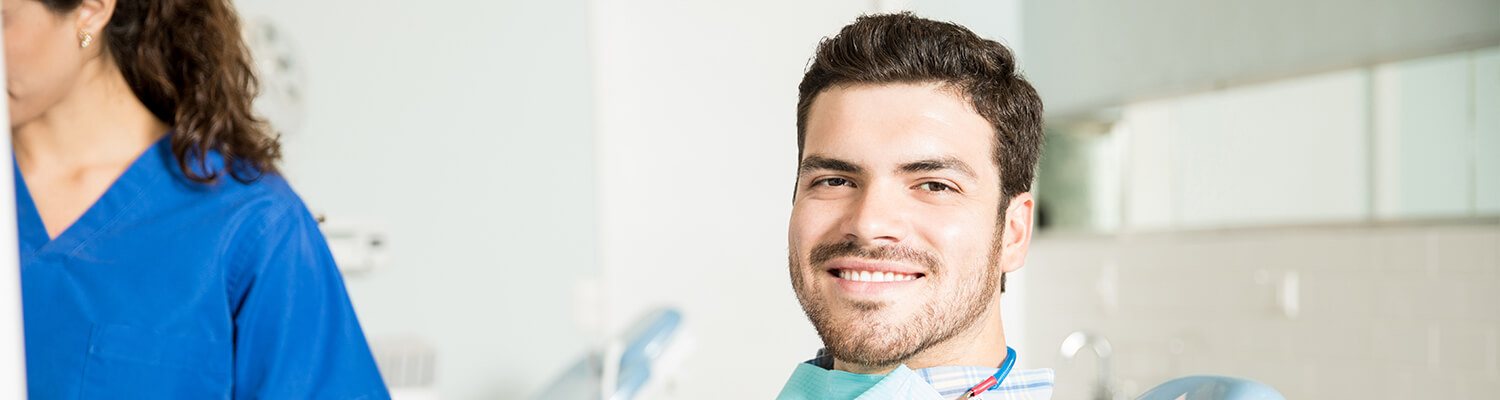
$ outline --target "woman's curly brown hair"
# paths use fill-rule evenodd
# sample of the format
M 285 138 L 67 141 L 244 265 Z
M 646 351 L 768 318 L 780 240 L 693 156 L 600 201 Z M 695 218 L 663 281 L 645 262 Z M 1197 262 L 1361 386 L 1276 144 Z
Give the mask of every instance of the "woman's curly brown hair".
M 190 180 L 201 183 L 213 183 L 225 172 L 240 182 L 254 181 L 264 173 L 277 173 L 276 163 L 280 157 L 280 144 L 267 123 L 252 112 L 252 104 L 258 86 L 249 52 L 242 36 L 236 11 L 228 0 L 118 0 L 112 17 L 102 32 L 102 42 L 134 93 L 149 110 L 172 127 L 171 148 L 184 175 Z M 82 0 L 39 0 L 55 13 L 67 12 L 77 8 Z M 223 157 L 224 166 L 209 165 L 206 155 L 215 151 Z

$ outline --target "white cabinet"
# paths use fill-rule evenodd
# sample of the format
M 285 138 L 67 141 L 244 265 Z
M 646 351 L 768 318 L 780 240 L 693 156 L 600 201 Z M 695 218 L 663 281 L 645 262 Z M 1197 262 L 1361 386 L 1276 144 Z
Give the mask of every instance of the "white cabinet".
M 1194 229 L 1244 226 L 1500 216 L 1500 48 L 1491 48 L 1125 105 L 1107 133 L 1088 140 L 1053 140 L 1038 184 L 1052 213 L 1061 227 L 1104 231 Z M 1074 137 L 1090 137 L 1070 130 L 1069 126 L 1095 126 L 1073 122 L 1052 127 Z M 1117 203 L 1094 198 L 1102 194 L 1115 196 Z M 1087 157 L 1087 161 L 1060 160 L 1056 158 Z M 1060 208 L 1088 207 L 1088 213 Z M 1092 197 L 1087 201 L 1066 198 L 1081 195 Z M 1092 167 L 1077 173 L 1079 165 Z
M 1173 102 L 1173 123 L 1167 128 L 1171 138 L 1174 217 L 1179 227 L 1227 226 L 1308 221 L 1355 221 L 1367 215 L 1366 85 L 1362 71 L 1349 71 L 1189 97 Z
M 1476 215 L 1500 215 L 1500 47 L 1487 50 L 1476 52 L 1474 60 L 1474 109 L 1475 199 Z
M 1377 92 L 1374 101 L 1376 106 L 1377 168 L 1376 215 L 1381 218 L 1415 217 L 1419 218 L 1464 216 L 1470 212 L 1474 175 L 1471 150 L 1471 59 L 1470 52 L 1379 66 L 1375 70 Z

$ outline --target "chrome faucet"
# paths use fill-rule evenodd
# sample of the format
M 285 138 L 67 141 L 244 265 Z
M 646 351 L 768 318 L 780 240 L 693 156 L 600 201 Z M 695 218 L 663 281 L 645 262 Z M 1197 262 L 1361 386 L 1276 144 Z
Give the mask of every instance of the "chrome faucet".
M 1110 400 L 1114 397 L 1114 393 L 1110 370 L 1110 361 L 1112 353 L 1112 348 L 1108 340 L 1100 336 L 1091 334 L 1081 331 L 1075 331 L 1067 336 L 1062 343 L 1059 354 L 1066 363 L 1071 364 L 1078 352 L 1085 347 L 1091 348 L 1098 358 L 1098 377 L 1092 398 L 1096 400 Z

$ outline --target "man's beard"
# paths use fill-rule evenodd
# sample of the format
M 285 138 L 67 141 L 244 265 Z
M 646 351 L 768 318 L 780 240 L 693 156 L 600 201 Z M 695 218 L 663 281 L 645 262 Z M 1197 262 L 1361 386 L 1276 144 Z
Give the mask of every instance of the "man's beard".
M 799 301 L 823 342 L 827 352 L 838 360 L 873 368 L 893 367 L 934 346 L 945 342 L 971 327 L 985 313 L 995 293 L 998 274 L 994 263 L 1000 252 L 999 229 L 987 258 L 975 277 L 949 276 L 942 272 L 952 273 L 935 254 L 899 245 L 863 247 L 852 241 L 820 244 L 810 253 L 810 263 L 816 270 L 806 272 L 798 257 L 796 248 L 790 249 L 790 266 L 793 286 Z M 931 286 L 939 291 L 930 294 L 909 319 L 902 321 L 879 321 L 879 315 L 893 305 L 885 302 L 856 302 L 850 315 L 836 315 L 822 302 L 828 300 L 820 293 L 821 287 L 805 280 L 823 272 L 820 266 L 836 257 L 851 256 L 865 259 L 911 263 L 927 267 L 929 280 L 939 275 L 943 280 L 956 282 L 952 288 Z

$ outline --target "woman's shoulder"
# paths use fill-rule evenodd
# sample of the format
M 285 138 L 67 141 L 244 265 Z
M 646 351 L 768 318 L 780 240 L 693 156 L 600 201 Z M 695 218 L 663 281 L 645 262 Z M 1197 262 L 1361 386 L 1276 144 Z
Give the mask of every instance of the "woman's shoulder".
M 229 176 L 221 177 L 210 185 L 219 186 L 216 191 L 220 201 L 226 206 L 233 209 L 234 213 L 246 216 L 249 220 L 264 223 L 283 221 L 290 219 L 311 218 L 309 211 L 302 199 L 293 189 L 284 177 L 277 173 L 266 173 L 254 179 L 240 180 Z
M 242 179 L 226 174 L 219 177 L 213 182 L 206 184 L 213 186 L 221 186 L 222 191 L 227 195 L 266 199 L 276 201 L 292 201 L 300 203 L 300 197 L 292 188 L 289 182 L 280 173 L 270 172 Z
M 244 275 L 262 273 L 262 268 L 280 269 L 310 267 L 309 263 L 287 263 L 267 262 L 279 258 L 308 256 L 298 253 L 298 249 L 307 250 L 306 244 L 317 244 L 313 248 L 322 246 L 323 238 L 318 222 L 286 180 L 280 174 L 266 174 L 254 180 L 241 181 L 230 178 L 217 182 L 219 199 L 214 201 L 221 204 L 225 216 L 224 227 L 234 232 L 227 237 L 232 238 L 227 248 L 237 272 L 232 272 L 233 282 L 241 282 Z
M 169 183 L 165 191 L 174 193 L 188 202 L 202 206 L 208 206 L 224 211 L 246 211 L 266 215 L 274 215 L 295 209 L 305 209 L 301 199 L 288 182 L 278 171 L 259 171 L 247 165 L 241 165 L 228 161 L 217 152 L 210 152 L 200 158 L 183 160 L 171 151 L 168 141 L 164 139 L 155 148 L 158 162 L 152 168 Z M 196 179 L 183 172 L 184 167 L 193 170 L 201 179 Z

